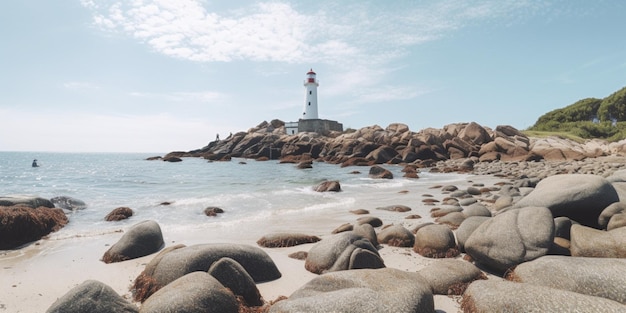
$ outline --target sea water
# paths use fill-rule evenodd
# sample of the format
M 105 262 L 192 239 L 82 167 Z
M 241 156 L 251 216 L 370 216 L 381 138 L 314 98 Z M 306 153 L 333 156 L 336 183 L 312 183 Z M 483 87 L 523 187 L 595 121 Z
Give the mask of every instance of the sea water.
M 372 211 L 381 206 L 399 204 L 414 208 L 415 214 L 428 214 L 428 209 L 420 201 L 433 185 L 452 184 L 466 179 L 467 175 L 421 172 L 418 179 L 402 178 L 401 166 L 385 165 L 394 175 L 394 180 L 368 178 L 369 167 L 346 167 L 314 161 L 312 169 L 299 169 L 293 164 L 279 164 L 276 160 L 264 161 L 237 159 L 227 162 L 209 162 L 201 158 L 184 158 L 182 162 L 175 163 L 145 160 L 155 154 L 0 152 L 0 196 L 15 195 L 33 195 L 49 199 L 58 196 L 67 196 L 85 201 L 87 208 L 68 213 L 70 224 L 52 235 L 50 239 L 61 240 L 65 238 L 96 236 L 129 227 L 142 220 L 156 220 L 165 233 L 183 233 L 195 230 L 212 229 L 211 237 L 225 233 L 256 236 L 264 232 L 303 231 L 315 229 L 306 222 L 326 223 L 328 231 L 342 222 L 357 218 L 345 213 L 350 210 L 361 209 Z M 126 221 L 107 222 L 103 219 L 111 211 L 120 206 L 130 207 L 135 215 Z M 338 180 L 343 192 L 315 192 L 312 187 L 326 180 Z M 221 207 L 225 212 L 217 217 L 207 217 L 203 210 L 210 206 Z M 31 167 L 32 159 L 37 159 L 40 167 Z M 397 215 L 398 221 L 405 216 Z

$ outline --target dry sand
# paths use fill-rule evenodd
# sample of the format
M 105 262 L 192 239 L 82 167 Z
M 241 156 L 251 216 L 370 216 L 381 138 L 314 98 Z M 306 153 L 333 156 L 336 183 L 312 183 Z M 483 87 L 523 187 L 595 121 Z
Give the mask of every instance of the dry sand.
M 44 239 L 18 250 L 0 251 L 0 312 L 43 312 L 55 301 L 74 287 L 89 279 L 98 280 L 110 286 L 121 295 L 131 301 L 129 287 L 154 255 L 118 263 L 105 264 L 99 260 L 106 250 L 123 235 L 120 231 L 88 237 L 60 238 Z M 345 222 L 354 222 L 359 216 L 347 212 L 331 218 L 323 217 L 316 220 L 307 219 L 291 229 L 257 229 L 240 224 L 232 229 L 209 234 L 204 229 L 191 229 L 185 232 L 169 233 L 164 229 L 165 246 L 181 243 L 188 245 L 203 243 L 226 242 L 255 245 L 262 234 L 277 231 L 299 231 L 323 237 L 330 236 L 330 231 Z M 265 301 L 273 300 L 282 295 L 287 296 L 317 275 L 304 270 L 304 261 L 288 258 L 289 254 L 296 251 L 308 251 L 312 244 L 286 248 L 263 249 L 272 257 L 283 276 L 275 281 L 257 284 Z M 410 190 L 406 193 L 402 193 L 398 190 L 393 190 L 399 197 L 410 197 L 413 210 L 405 213 L 370 210 L 371 215 L 379 217 L 387 224 L 392 220 L 409 228 L 422 223 L 432 221 L 428 212 L 432 207 L 421 203 L 423 190 Z M 379 251 L 387 267 L 414 272 L 438 260 L 421 257 L 409 248 L 401 248 L 384 246 Z M 438 312 L 459 312 L 459 297 L 437 296 L 435 298 L 435 307 Z M 492 186 L 495 182 L 504 180 L 488 176 L 471 176 L 468 180 L 452 183 L 460 188 L 466 188 L 473 183 L 483 183 L 487 186 Z M 439 189 L 431 189 L 427 191 L 437 200 L 446 197 Z M 404 220 L 403 215 L 419 214 L 424 218 L 415 220 Z

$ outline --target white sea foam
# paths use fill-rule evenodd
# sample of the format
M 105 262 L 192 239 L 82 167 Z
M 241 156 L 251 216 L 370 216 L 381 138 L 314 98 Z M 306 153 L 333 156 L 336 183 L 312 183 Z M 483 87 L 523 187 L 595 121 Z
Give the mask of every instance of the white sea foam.
M 420 173 L 420 179 L 402 178 L 401 166 L 385 166 L 397 178 L 390 180 L 369 179 L 366 173 L 350 175 L 350 169 L 324 163 L 314 163 L 313 169 L 301 170 L 290 164 L 279 164 L 274 161 L 264 162 L 248 161 L 243 165 L 236 161 L 207 163 L 204 159 L 186 158 L 183 162 L 174 164 L 160 161 L 145 161 L 151 155 L 131 154 L 93 154 L 0 152 L 0 179 L 3 194 L 33 194 L 46 198 L 58 196 L 70 196 L 87 202 L 88 208 L 69 214 L 70 224 L 50 237 L 54 239 L 111 235 L 143 220 L 156 220 L 164 231 L 182 233 L 190 229 L 207 229 L 213 237 L 225 231 L 231 235 L 260 233 L 285 229 L 306 229 L 306 225 L 294 225 L 298 219 L 323 220 L 332 229 L 346 211 L 361 208 L 371 210 L 388 204 L 402 204 L 413 206 L 420 202 L 419 196 L 432 185 L 453 183 L 468 177 L 461 174 Z M 136 212 L 129 220 L 105 223 L 104 218 L 111 210 L 125 205 Z M 343 188 L 341 192 L 315 192 L 312 187 L 325 180 L 338 180 Z M 215 217 L 204 216 L 204 209 L 209 206 L 219 206 L 226 212 Z M 42 167 L 32 169 L 29 162 L 36 158 L 41 161 Z M 410 190 L 409 195 L 399 195 L 400 190 Z M 160 205 L 167 200 L 171 205 Z

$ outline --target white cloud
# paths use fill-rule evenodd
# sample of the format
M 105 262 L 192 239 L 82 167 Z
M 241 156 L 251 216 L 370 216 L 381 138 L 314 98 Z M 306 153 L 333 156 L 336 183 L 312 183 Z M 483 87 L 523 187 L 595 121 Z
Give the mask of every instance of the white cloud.
M 91 1 L 83 0 L 83 5 L 93 12 L 94 23 L 102 29 L 121 33 L 143 42 L 157 52 L 171 57 L 200 62 L 229 62 L 238 61 L 269 62 L 288 64 L 314 63 L 332 66 L 339 75 L 331 79 L 334 87 L 328 93 L 359 92 L 359 88 L 377 86 L 395 72 L 390 65 L 406 57 L 411 57 L 411 49 L 415 46 L 447 36 L 457 30 L 477 22 L 503 20 L 505 25 L 521 16 L 529 16 L 552 4 L 537 0 L 454 0 L 417 2 L 413 1 L 338 3 L 331 1 L 318 1 L 313 4 L 290 1 L 267 1 L 239 6 L 235 9 L 216 9 L 220 4 L 196 0 L 159 0 L 111 1 L 101 0 L 98 5 Z M 409 90 L 410 86 L 391 86 L 392 90 Z M 373 95 L 367 99 L 386 98 Z M 420 95 L 416 92 L 403 94 Z
M 203 2 L 198 0 L 163 0 L 116 2 L 108 5 L 97 5 L 92 1 L 82 0 L 83 5 L 94 12 L 94 23 L 103 28 L 122 32 L 143 41 L 157 51 L 173 57 L 206 62 L 242 60 L 289 62 L 306 62 L 312 60 L 340 64 L 346 61 L 382 58 L 399 54 L 395 51 L 438 38 L 473 21 L 512 15 L 521 10 L 534 8 L 538 1 L 465 1 L 453 0 L 416 4 L 412 2 L 397 2 L 384 6 L 369 2 L 341 7 L 327 6 L 334 11 L 322 10 L 304 13 L 304 6 L 298 11 L 298 7 L 287 2 L 261 2 L 235 10 L 219 12 L 208 12 Z

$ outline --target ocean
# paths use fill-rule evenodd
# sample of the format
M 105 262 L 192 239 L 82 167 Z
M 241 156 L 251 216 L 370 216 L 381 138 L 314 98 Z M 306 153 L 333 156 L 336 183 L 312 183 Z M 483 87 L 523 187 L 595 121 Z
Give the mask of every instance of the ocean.
M 47 198 L 67 196 L 82 200 L 88 205 L 85 209 L 69 213 L 70 224 L 50 236 L 51 240 L 95 236 L 116 232 L 143 220 L 156 220 L 165 234 L 179 238 L 188 232 L 207 230 L 208 241 L 228 241 L 230 237 L 253 239 L 271 232 L 320 232 L 319 224 L 325 225 L 324 231 L 330 231 L 344 222 L 352 222 L 357 217 L 345 212 L 356 209 L 365 209 L 377 214 L 386 214 L 400 224 L 405 215 L 374 210 L 378 207 L 401 203 L 414 209 L 412 214 L 428 215 L 430 208 L 420 201 L 433 185 L 453 184 L 467 180 L 468 175 L 453 173 L 430 173 L 426 170 L 419 173 L 420 179 L 403 179 L 402 166 L 383 165 L 395 175 L 393 180 L 368 179 L 368 167 L 342 167 L 315 161 L 312 169 L 297 169 L 295 164 L 279 164 L 276 160 L 262 161 L 235 159 L 229 162 L 211 162 L 198 158 L 185 158 L 179 163 L 145 160 L 156 154 L 116 153 L 70 153 L 0 152 L 0 196 L 24 194 Z M 130 207 L 135 213 L 130 219 L 117 222 L 107 222 L 103 219 L 111 210 L 122 206 Z M 316 192 L 311 189 L 324 180 L 339 180 L 343 192 Z M 204 209 L 209 206 L 221 207 L 225 212 L 215 217 L 205 216 Z M 32 159 L 37 159 L 40 167 L 31 167 Z M 167 201 L 171 205 L 161 205 Z M 316 221 L 309 225 L 306 221 Z

